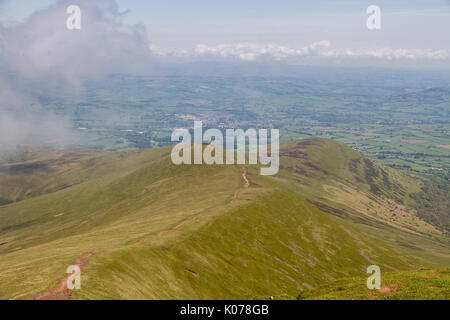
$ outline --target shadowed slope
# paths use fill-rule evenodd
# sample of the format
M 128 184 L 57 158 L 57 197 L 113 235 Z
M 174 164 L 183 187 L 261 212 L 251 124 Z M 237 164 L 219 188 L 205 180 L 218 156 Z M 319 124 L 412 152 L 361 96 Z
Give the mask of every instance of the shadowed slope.
M 412 199 L 412 195 L 420 191 L 421 183 L 395 170 L 376 163 L 341 143 L 323 139 L 308 139 L 286 143 L 281 146 L 281 169 L 278 178 L 293 184 L 306 199 L 326 211 L 357 222 L 364 222 L 372 224 L 376 222 L 386 224 L 402 230 L 417 234 L 425 234 L 431 237 L 441 237 L 443 230 L 422 220 L 416 211 L 417 203 Z

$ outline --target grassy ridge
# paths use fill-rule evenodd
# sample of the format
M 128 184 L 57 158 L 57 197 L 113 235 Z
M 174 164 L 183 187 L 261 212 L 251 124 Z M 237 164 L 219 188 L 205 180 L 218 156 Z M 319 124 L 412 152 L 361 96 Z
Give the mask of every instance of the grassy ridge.
M 159 246 L 148 244 L 132 248 L 126 248 L 104 257 L 100 256 L 84 270 L 88 274 L 84 282 L 86 289 L 76 293 L 75 298 L 85 299 L 100 298 L 114 299 L 127 298 L 142 299 L 146 298 L 159 299 L 250 299 L 273 296 L 283 293 L 294 297 L 298 292 L 341 277 L 364 273 L 368 265 L 377 263 L 391 270 L 414 267 L 418 265 L 414 259 L 399 257 L 397 252 L 391 248 L 375 243 L 370 238 L 360 234 L 350 226 L 336 218 L 323 213 L 289 190 L 278 185 L 264 197 L 257 196 L 257 200 L 241 206 L 215 219 L 194 233 L 182 236 L 172 242 Z M 248 189 L 241 197 L 251 197 L 255 190 Z
M 73 298 L 190 298 L 260 298 L 283 295 L 292 299 L 302 292 L 344 277 L 364 276 L 368 264 L 377 264 L 391 271 L 419 268 L 425 266 L 449 266 L 448 241 L 425 224 L 411 226 L 402 220 L 389 221 L 389 205 L 384 201 L 410 203 L 409 194 L 418 187 L 412 180 L 394 171 L 367 161 L 356 152 L 340 144 L 325 140 L 308 140 L 282 145 L 281 173 L 274 177 L 260 177 L 258 168 L 249 166 L 174 166 L 170 160 L 168 148 L 114 153 L 78 150 L 67 152 L 46 150 L 22 154 L 0 164 L 9 187 L 2 189 L 0 196 L 14 201 L 0 208 L 0 298 L 14 299 L 31 297 L 38 293 L 55 288 L 74 259 L 90 252 L 97 251 L 83 270 L 82 291 L 74 293 Z M 245 170 L 251 186 L 246 189 L 242 175 Z M 346 191 L 346 196 L 341 199 L 335 188 Z M 363 211 L 364 206 L 371 207 L 373 212 Z M 28 177 L 35 183 L 27 184 Z
M 25 297 L 56 286 L 64 274 L 65 268 L 77 257 L 91 251 L 98 250 L 104 253 L 156 235 L 203 211 L 213 208 L 208 214 L 212 216 L 221 213 L 236 204 L 231 203 L 235 190 L 242 186 L 241 170 L 235 167 L 199 166 L 178 167 L 171 164 L 170 160 L 167 156 L 151 158 L 154 151 L 149 150 L 147 155 L 137 154 L 147 160 L 141 165 L 133 166 L 125 171 L 113 171 L 100 178 L 96 178 L 75 186 L 1 207 L 0 212 L 0 259 L 2 290 L 2 297 Z

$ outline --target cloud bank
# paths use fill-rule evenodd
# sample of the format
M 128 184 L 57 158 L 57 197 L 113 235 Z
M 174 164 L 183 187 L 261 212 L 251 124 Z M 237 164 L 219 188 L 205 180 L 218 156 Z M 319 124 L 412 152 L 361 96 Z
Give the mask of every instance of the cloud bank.
M 45 142 L 58 141 L 69 143 L 75 143 L 78 139 L 72 131 L 70 120 L 53 114 L 47 111 L 32 97 L 25 93 L 27 88 L 17 84 L 11 85 L 4 79 L 0 76 L 0 152 L 11 149 L 22 144 L 35 144 L 39 145 Z
M 62 0 L 46 9 L 35 12 L 23 22 L 10 26 L 5 26 L 0 23 L 0 150 L 24 143 L 56 139 L 76 140 L 71 128 L 70 120 L 45 111 L 45 106 L 41 106 L 30 92 L 40 88 L 40 95 L 47 95 L 46 89 L 56 83 L 75 88 L 86 79 L 99 77 L 113 73 L 140 73 L 145 71 L 150 59 L 149 44 L 146 29 L 141 25 L 128 25 L 123 22 L 123 16 L 114 0 L 69 0 Z M 67 7 L 74 4 L 81 8 L 81 30 L 67 30 L 66 21 L 69 16 L 66 12 Z
M 141 72 L 149 60 L 148 39 L 145 27 L 141 25 L 127 25 L 122 22 L 122 16 L 115 1 L 111 0 L 83 0 L 71 1 L 60 1 L 47 9 L 36 12 L 23 23 L 9 27 L 0 27 L 1 42 L 0 51 L 0 58 L 5 61 L 9 71 L 18 73 L 24 77 L 34 79 L 44 77 L 59 78 L 72 81 L 85 77 L 100 76 L 106 74 L 120 72 L 134 73 Z M 78 5 L 81 9 L 81 30 L 67 30 L 66 21 L 69 16 L 65 10 L 72 4 Z
M 259 59 L 272 59 L 277 61 L 296 62 L 301 62 L 302 58 L 315 57 L 341 59 L 364 58 L 371 58 L 390 61 L 397 60 L 430 60 L 441 61 L 450 59 L 449 51 L 443 50 L 391 48 L 363 49 L 333 48 L 331 42 L 327 40 L 322 40 L 305 47 L 299 49 L 273 44 L 240 43 L 232 44 L 221 44 L 213 46 L 209 46 L 205 44 L 199 44 L 192 50 L 188 50 L 165 52 L 156 47 L 152 47 L 153 51 L 161 55 L 166 55 L 190 57 L 213 57 L 237 59 L 243 61 L 255 61 Z

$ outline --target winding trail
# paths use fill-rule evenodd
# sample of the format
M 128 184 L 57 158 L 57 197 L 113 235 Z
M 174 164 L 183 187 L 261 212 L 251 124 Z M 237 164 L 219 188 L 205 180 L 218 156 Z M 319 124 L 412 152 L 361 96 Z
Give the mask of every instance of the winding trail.
M 245 170 L 242 174 L 242 178 L 244 179 L 245 183 L 244 187 L 247 188 L 250 186 L 250 183 L 246 175 L 246 171 Z M 238 196 L 239 192 L 239 189 L 235 191 L 232 201 L 236 200 Z
M 200 214 L 195 215 L 185 220 L 173 227 L 169 229 L 162 231 L 158 233 L 158 237 L 159 237 L 171 231 L 175 230 L 179 228 L 188 222 L 194 220 L 196 220 Z
M 62 279 L 57 287 L 53 289 L 36 295 L 32 300 L 70 300 L 72 293 L 67 286 L 67 280 L 73 273 L 68 275 Z M 78 258 L 76 258 L 72 264 L 78 266 L 81 270 L 87 263 L 90 257 L 98 253 L 98 251 L 94 251 L 86 254 Z
M 33 297 L 33 300 L 70 300 L 72 295 L 72 291 L 68 290 L 67 281 L 71 274 L 69 274 L 62 279 L 61 278 L 59 285 L 55 288 L 45 292 L 38 294 Z M 87 263 L 90 257 L 98 253 L 98 251 L 92 251 L 78 258 L 76 258 L 72 264 L 78 266 L 81 270 Z M 164 230 L 158 233 L 158 238 L 171 231 L 175 230 L 179 228 L 188 222 L 197 219 L 200 214 L 198 214 L 189 218 L 169 229 Z M 251 185 L 246 175 L 246 171 L 242 172 L 242 177 L 245 182 L 244 187 L 247 188 Z M 131 246 L 135 246 L 141 244 L 147 240 L 142 238 L 142 240 L 132 243 Z M 233 197 L 232 201 L 236 199 L 239 193 L 239 190 L 236 190 Z

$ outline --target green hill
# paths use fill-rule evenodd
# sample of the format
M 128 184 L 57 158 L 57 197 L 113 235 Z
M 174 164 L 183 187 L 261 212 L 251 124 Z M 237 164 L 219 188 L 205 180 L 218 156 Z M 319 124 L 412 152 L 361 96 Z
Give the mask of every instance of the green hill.
M 380 290 L 369 290 L 366 286 L 366 278 L 352 278 L 342 279 L 327 285 L 322 286 L 317 289 L 302 293 L 297 297 L 298 299 L 321 300 L 348 300 L 352 299 L 367 300 L 450 300 L 450 268 L 434 270 L 425 269 L 414 271 L 392 272 L 384 273 L 382 277 L 382 282 Z
M 431 237 L 438 237 L 448 231 L 441 228 L 439 224 L 432 224 L 421 219 L 417 211 L 419 205 L 414 199 L 416 194 L 421 192 L 422 182 L 417 181 L 391 168 L 385 167 L 363 156 L 357 152 L 341 143 L 323 139 L 308 139 L 286 143 L 281 147 L 281 170 L 278 177 L 296 185 L 296 189 L 309 201 L 325 211 L 336 214 L 351 220 L 368 224 L 372 224 L 376 222 L 395 227 L 413 233 L 425 234 Z
M 122 153 L 86 150 L 23 149 L 0 160 L 0 196 L 4 204 L 0 209 L 0 299 L 9 299 L 69 297 L 73 299 L 130 299 L 202 299 L 237 298 L 248 299 L 283 295 L 294 299 L 301 292 L 347 277 L 364 277 L 367 265 L 376 264 L 389 271 L 409 270 L 425 267 L 449 266 L 448 238 L 437 228 L 421 220 L 415 213 L 410 195 L 420 189 L 420 184 L 394 170 L 383 167 L 365 158 L 344 145 L 329 140 L 302 140 L 282 145 L 280 173 L 274 177 L 260 176 L 257 166 L 228 165 L 224 166 L 173 165 L 170 160 L 170 148 L 142 150 Z M 55 289 L 63 281 L 67 266 L 75 263 L 82 265 L 82 290 L 65 295 Z

